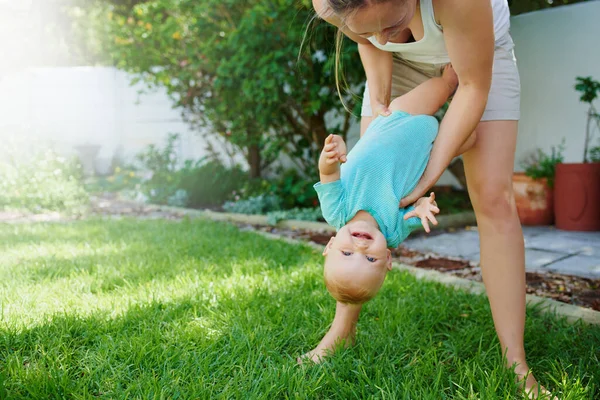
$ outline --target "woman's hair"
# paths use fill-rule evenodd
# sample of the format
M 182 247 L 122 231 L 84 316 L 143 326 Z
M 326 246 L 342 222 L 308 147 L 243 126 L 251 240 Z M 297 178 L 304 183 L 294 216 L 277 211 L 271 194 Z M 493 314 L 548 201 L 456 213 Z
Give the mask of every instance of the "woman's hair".
M 352 13 L 364 8 L 376 4 L 385 3 L 393 0 L 325 0 L 332 11 L 343 21 Z M 342 96 L 342 91 L 340 87 L 340 71 L 342 70 L 341 55 L 343 45 L 344 35 L 342 28 L 338 28 L 335 44 L 335 78 L 338 95 L 345 109 L 350 112 Z M 341 78 L 345 90 L 348 90 L 348 85 L 342 74 Z
M 363 8 L 369 5 L 374 4 L 390 1 L 391 0 L 326 0 L 329 6 L 334 13 L 343 18 L 349 13 L 356 10 Z

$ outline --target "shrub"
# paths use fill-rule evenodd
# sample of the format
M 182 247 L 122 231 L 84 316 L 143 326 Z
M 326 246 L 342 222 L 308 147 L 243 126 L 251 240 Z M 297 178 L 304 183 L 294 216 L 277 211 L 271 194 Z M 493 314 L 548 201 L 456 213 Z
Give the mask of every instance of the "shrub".
M 0 163 L 0 208 L 7 209 L 26 210 L 32 212 L 45 212 L 52 211 L 75 215 L 82 214 L 86 210 L 89 203 L 89 198 L 83 186 L 83 176 L 81 167 L 78 161 L 61 157 L 52 150 L 36 151 L 32 157 L 23 157 L 17 161 L 14 156 L 10 162 Z
M 283 208 L 287 209 L 298 208 L 314 207 L 318 205 L 318 196 L 313 186 L 318 180 L 318 178 L 307 178 L 302 176 L 295 170 L 289 170 L 283 173 L 282 177 L 274 182 L 271 187 L 272 192 L 281 198 Z
M 313 186 L 318 180 L 318 178 L 306 178 L 301 175 L 295 170 L 289 170 L 282 173 L 280 177 L 270 180 L 260 179 L 256 179 L 248 181 L 238 190 L 231 194 L 235 201 L 242 201 L 261 196 L 271 195 L 279 198 L 280 208 L 285 209 L 314 207 L 318 205 L 318 198 Z
M 227 167 L 217 160 L 208 160 L 204 159 L 197 162 L 186 162 L 184 167 L 177 174 L 177 188 L 184 190 L 187 194 L 187 206 L 196 208 L 201 207 L 215 207 L 219 206 L 226 200 L 230 198 L 232 192 L 240 189 L 247 179 L 247 172 L 243 171 L 239 166 Z
M 148 146 L 146 150 L 137 156 L 142 168 L 151 172 L 151 177 L 141 183 L 141 190 L 150 203 L 165 204 L 198 208 L 219 206 L 230 197 L 232 192 L 240 189 L 247 180 L 247 173 L 238 166 L 230 167 L 225 166 L 219 160 L 206 158 L 196 161 L 186 160 L 182 168 L 178 168 L 178 162 L 175 147 L 179 135 L 172 134 L 168 137 L 166 146 L 162 149 L 154 145 Z
M 564 158 L 563 154 L 565 147 L 564 139 L 561 144 L 557 146 L 552 146 L 550 154 L 546 153 L 540 149 L 536 149 L 538 151 L 522 164 L 526 175 L 534 179 L 546 178 L 548 183 L 549 187 L 553 187 L 556 164 L 563 162 Z

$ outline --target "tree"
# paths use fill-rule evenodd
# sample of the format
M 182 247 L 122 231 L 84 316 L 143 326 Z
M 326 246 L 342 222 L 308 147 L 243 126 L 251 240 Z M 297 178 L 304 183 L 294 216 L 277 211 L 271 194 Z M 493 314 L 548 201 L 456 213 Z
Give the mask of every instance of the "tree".
M 150 86 L 163 86 L 190 123 L 209 126 L 244 152 L 251 167 L 251 176 L 257 176 L 284 151 L 308 173 L 313 175 L 319 150 L 326 136 L 332 132 L 346 136 L 353 115 L 345 112 L 336 92 L 334 73 L 334 28 L 324 23 L 312 26 L 314 13 L 308 1 L 284 0 L 251 0 L 243 2 L 232 0 L 152 0 L 148 1 L 112 1 L 104 17 L 113 39 L 108 42 L 108 49 L 117 66 L 135 74 Z M 348 42 L 343 55 L 344 75 L 350 86 L 360 91 L 364 78 L 356 47 Z M 336 125 L 326 124 L 326 113 L 340 116 Z M 355 106 L 354 96 L 347 94 L 346 101 Z M 298 50 L 304 41 L 303 51 Z

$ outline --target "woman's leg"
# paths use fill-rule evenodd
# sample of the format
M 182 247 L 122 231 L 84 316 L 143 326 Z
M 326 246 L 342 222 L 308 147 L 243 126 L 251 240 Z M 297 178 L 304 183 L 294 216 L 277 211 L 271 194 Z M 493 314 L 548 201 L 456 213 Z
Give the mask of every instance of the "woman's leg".
M 520 379 L 528 373 L 524 347 L 525 303 L 526 299 L 524 245 L 523 235 L 515 204 L 512 188 L 512 176 L 518 126 L 518 121 L 488 121 L 479 123 L 474 147 L 463 155 L 469 193 L 476 214 L 480 240 L 480 249 L 482 274 L 490 304 L 495 328 L 509 367 L 517 363 L 516 371 Z M 526 389 L 534 388 L 537 384 L 533 376 L 529 375 L 526 382 Z

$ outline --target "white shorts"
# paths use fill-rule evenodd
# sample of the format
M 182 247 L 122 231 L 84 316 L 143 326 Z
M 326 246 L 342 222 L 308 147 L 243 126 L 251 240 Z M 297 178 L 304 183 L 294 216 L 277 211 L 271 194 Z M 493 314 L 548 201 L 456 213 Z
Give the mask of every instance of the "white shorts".
M 504 120 L 520 120 L 520 80 L 513 49 L 515 45 L 509 33 L 496 41 L 491 86 L 487 104 L 481 121 Z M 445 64 L 435 64 L 421 63 L 405 60 L 394 54 L 393 61 L 392 83 L 391 98 L 393 99 L 406 93 L 425 81 L 433 77 L 440 76 Z M 361 116 L 372 116 L 368 85 L 365 85 Z

